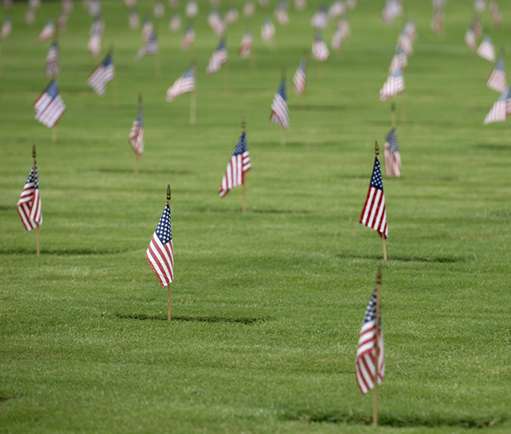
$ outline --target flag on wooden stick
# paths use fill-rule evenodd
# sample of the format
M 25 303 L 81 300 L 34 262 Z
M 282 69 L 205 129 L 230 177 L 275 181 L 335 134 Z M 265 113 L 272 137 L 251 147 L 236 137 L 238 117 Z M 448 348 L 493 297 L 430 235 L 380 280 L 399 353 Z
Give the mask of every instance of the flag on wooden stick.
M 384 147 L 385 171 L 386 176 L 391 176 L 400 177 L 401 164 L 401 160 L 399 147 L 395 128 L 392 128 L 389 132 L 386 137 L 386 141 Z
M 5 39 L 11 34 L 12 30 L 12 22 L 10 18 L 6 17 L 3 22 L 2 25 L 0 32 L 0 40 L 4 40 Z
M 317 60 L 321 62 L 323 62 L 327 60 L 329 56 L 329 51 L 328 47 L 326 43 L 323 39 L 321 35 L 322 34 L 317 33 L 314 40 L 312 47 L 312 56 Z
M 37 99 L 34 104 L 35 112 L 35 118 L 40 122 L 49 128 L 53 128 L 62 116 L 65 110 L 65 104 L 60 96 L 57 84 L 55 80 L 52 80 L 42 93 Z
M 483 40 L 479 46 L 477 50 L 477 54 L 482 58 L 486 60 L 491 62 L 495 62 L 496 55 L 495 53 L 495 49 L 492 42 L 491 38 L 487 35 Z
M 17 203 L 17 212 L 26 231 L 30 231 L 41 225 L 43 220 L 41 199 L 39 187 L 39 177 L 35 159 Z
M 228 57 L 228 53 L 226 47 L 225 42 L 222 38 L 217 47 L 211 56 L 207 68 L 207 73 L 212 74 L 218 72 L 227 61 Z
M 54 22 L 50 20 L 47 23 L 43 28 L 40 34 L 39 35 L 39 40 L 43 42 L 48 41 L 54 37 L 55 33 L 55 26 Z
M 507 90 L 508 87 L 507 84 L 503 55 L 501 55 L 499 59 L 491 73 L 487 82 L 487 86 L 491 89 L 501 93 Z
M 247 140 L 245 131 L 243 131 L 228 164 L 219 189 L 219 194 L 221 198 L 225 197 L 229 192 L 229 191 L 238 186 L 244 185 L 246 174 L 251 169 L 251 163 L 248 148 Z
M 380 100 L 385 101 L 399 94 L 404 91 L 405 85 L 403 75 L 401 69 L 396 69 L 390 73 L 380 92 Z
M 294 75 L 293 80 L 294 87 L 297 94 L 300 95 L 304 93 L 306 85 L 306 60 L 302 59 Z
M 187 93 L 195 91 L 195 78 L 194 69 L 195 68 L 191 67 L 169 87 L 166 93 L 166 101 L 169 102 L 173 101 L 177 96 Z
M 243 36 L 241 42 L 239 52 L 240 57 L 243 58 L 249 58 L 251 54 L 253 42 L 253 38 L 251 33 L 250 32 L 246 32 Z
M 505 122 L 508 116 L 511 112 L 511 89 L 506 89 L 499 98 L 494 104 L 485 118 L 484 123 L 485 124 L 500 122 Z
M 132 127 L 129 134 L 129 143 L 131 144 L 136 156 L 139 157 L 143 154 L 144 148 L 144 127 L 143 112 L 142 97 L 140 94 L 138 104 L 138 110 L 136 118 L 133 123 Z
M 53 79 L 57 78 L 59 71 L 59 46 L 57 41 L 54 41 L 50 46 L 47 54 L 46 61 L 46 77 Z
M 113 80 L 114 76 L 114 66 L 113 61 L 112 54 L 110 51 L 105 57 L 101 63 L 96 67 L 89 77 L 88 82 L 89 86 L 99 95 L 104 95 L 107 83 Z
M 282 77 L 281 83 L 272 103 L 270 119 L 275 123 L 286 129 L 289 127 L 289 117 L 287 101 L 286 88 L 286 79 Z

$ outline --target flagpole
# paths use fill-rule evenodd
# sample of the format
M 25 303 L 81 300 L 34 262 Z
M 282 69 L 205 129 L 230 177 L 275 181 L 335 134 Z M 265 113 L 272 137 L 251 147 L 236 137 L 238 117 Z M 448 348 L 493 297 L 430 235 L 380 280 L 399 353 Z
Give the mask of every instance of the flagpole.
M 376 373 L 376 378 L 375 385 L 373 390 L 372 411 L 372 422 L 373 426 L 378 426 L 379 418 L 379 386 L 378 386 L 380 375 L 380 365 L 379 361 L 380 357 L 380 346 L 379 348 L 381 329 L 381 291 L 382 275 L 380 267 L 377 272 L 376 279 L 376 338 L 375 345 L 376 359 L 375 363 Z
M 382 241 L 383 255 L 383 261 L 386 263 L 388 259 L 387 241 L 385 240 L 387 239 L 382 236 L 381 237 Z M 379 148 L 378 141 L 375 141 L 375 157 L 378 158 L 379 156 Z
M 396 128 L 397 124 L 396 119 L 396 103 L 394 102 L 392 102 L 391 107 L 391 122 L 392 128 Z
M 167 287 L 167 320 L 171 322 L 172 316 L 172 289 L 170 283 Z M 170 206 L 171 195 L 171 191 L 170 184 L 167 185 L 166 200 L 167 206 Z
M 38 224 L 35 229 L 35 238 L 36 252 L 36 256 L 39 257 L 40 255 L 40 227 Z M 36 146 L 37 145 L 33 144 L 32 153 L 33 162 L 33 166 L 35 169 L 37 165 L 36 158 Z

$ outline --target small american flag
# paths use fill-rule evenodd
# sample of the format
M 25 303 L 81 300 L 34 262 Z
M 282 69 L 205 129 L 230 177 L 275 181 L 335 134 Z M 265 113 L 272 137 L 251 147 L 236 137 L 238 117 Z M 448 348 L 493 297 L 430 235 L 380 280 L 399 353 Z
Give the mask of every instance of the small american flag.
M 360 331 L 356 355 L 356 380 L 362 394 L 366 394 L 378 384 L 381 384 L 384 378 L 384 347 L 383 334 L 378 306 L 379 305 L 378 292 L 375 288 L 372 294 L 365 313 L 363 323 Z
M 7 17 L 7 18 L 4 19 L 0 32 L 0 39 L 3 40 L 5 39 L 11 34 L 12 30 L 12 24 L 11 19 Z
M 129 25 L 130 29 L 134 30 L 138 28 L 140 24 L 140 20 L 139 15 L 136 11 L 131 11 L 129 17 Z
M 287 8 L 287 4 L 284 2 L 280 2 L 275 11 L 275 16 L 277 20 L 277 22 L 281 25 L 287 25 L 289 22 L 289 18 Z
M 392 73 L 393 71 L 400 70 L 404 69 L 407 66 L 408 62 L 408 57 L 405 52 L 400 48 L 402 47 L 397 46 L 389 68 L 389 72 Z
M 137 55 L 139 59 L 147 55 L 153 55 L 158 53 L 158 40 L 157 33 L 153 30 L 149 35 L 147 40 L 145 44 L 139 51 Z
M 43 92 L 37 99 L 34 104 L 35 112 L 35 118 L 40 122 L 49 128 L 52 128 L 56 124 L 63 114 L 65 110 L 65 106 L 63 101 L 59 94 L 58 86 L 55 80 L 52 80 Z
M 55 26 L 54 22 L 50 20 L 43 28 L 40 34 L 39 35 L 39 40 L 44 42 L 49 40 L 53 38 L 55 34 Z
M 399 177 L 401 168 L 401 159 L 399 147 L 395 128 L 392 128 L 389 132 L 386 137 L 386 141 L 384 147 L 385 169 L 385 174 L 388 176 L 392 176 Z
M 179 15 L 174 15 L 170 18 L 169 25 L 169 29 L 173 32 L 177 32 L 181 27 L 181 19 Z
M 403 31 L 400 35 L 397 45 L 408 55 L 412 54 L 413 50 L 414 39 L 413 38 L 408 32 Z
M 507 119 L 507 115 L 511 113 L 511 89 L 506 89 L 499 98 L 494 104 L 485 118 L 484 123 L 487 124 L 499 122 L 503 122 Z
M 146 254 L 146 258 L 153 271 L 160 282 L 162 287 L 167 287 L 174 279 L 174 259 L 173 238 L 171 220 L 171 212 L 169 204 L 164 207 L 162 215 L 147 249 Z
M 46 60 L 46 74 L 48 78 L 56 78 L 59 73 L 59 47 L 58 42 L 54 41 L 50 46 L 48 52 Z
M 477 46 L 477 37 L 475 32 L 472 26 L 468 28 L 464 39 L 466 44 L 470 49 L 475 50 L 476 50 Z
M 246 32 L 243 36 L 241 42 L 239 52 L 240 57 L 243 58 L 249 58 L 251 54 L 253 42 L 252 34 L 250 32 Z
M 507 84 L 505 69 L 503 56 L 501 56 L 498 61 L 494 69 L 493 69 L 487 82 L 487 86 L 491 89 L 501 93 L 507 90 L 508 87 Z
M 225 31 L 226 26 L 220 15 L 218 11 L 213 11 L 209 14 L 208 19 L 208 23 L 211 28 L 215 34 L 220 35 L 222 35 Z
M 266 42 L 270 42 L 272 41 L 275 34 L 275 28 L 271 20 L 270 19 L 266 19 L 263 24 L 261 30 L 261 36 L 262 40 Z
M 103 60 L 90 75 L 88 81 L 89 86 L 99 95 L 104 95 L 107 83 L 114 79 L 114 66 L 112 56 L 109 52 Z
M 390 24 L 395 19 L 402 14 L 402 6 L 400 0 L 387 0 L 382 15 L 383 22 L 386 24 Z
M 246 136 L 246 132 L 242 132 L 238 143 L 227 166 L 227 168 L 220 185 L 219 192 L 220 197 L 225 197 L 232 189 L 245 183 L 245 179 L 246 173 L 251 169 L 251 164 Z
M 495 26 L 498 27 L 502 24 L 502 16 L 499 5 L 498 4 L 496 0 L 491 0 L 489 7 L 492 20 Z
M 360 215 L 359 222 L 364 225 L 373 230 L 376 230 L 383 239 L 387 239 L 388 235 L 388 226 L 387 219 L 382 175 L 380 162 L 377 156 L 375 156 L 374 164 L 369 187 L 364 206 Z
M 327 45 L 320 34 L 316 34 L 315 39 L 312 46 L 312 54 L 315 59 L 321 62 L 323 62 L 327 60 L 329 56 L 329 50 Z
M 496 56 L 494 47 L 491 38 L 487 36 L 483 40 L 479 46 L 477 50 L 477 54 L 482 58 L 486 60 L 491 62 L 495 62 Z
M 380 100 L 385 101 L 395 96 L 404 91 L 405 85 L 403 75 L 401 69 L 396 69 L 390 73 L 380 92 Z
M 167 90 L 166 97 L 167 102 L 173 101 L 177 96 L 194 91 L 195 89 L 195 82 L 194 71 L 193 67 L 186 71 L 183 75 L 174 82 L 171 87 Z
M 431 25 L 433 32 L 437 33 L 441 33 L 443 31 L 444 25 L 444 14 L 443 9 L 436 9 L 433 14 L 432 19 Z
M 131 144 L 134 151 L 137 156 L 141 156 L 143 154 L 144 146 L 144 132 L 143 113 L 142 102 L 140 97 L 137 116 L 133 123 L 132 127 L 129 134 L 129 143 Z
M 302 60 L 295 73 L 293 78 L 293 82 L 296 92 L 296 93 L 300 95 L 304 93 L 306 85 L 306 61 Z
M 37 168 L 34 164 L 26 181 L 17 204 L 17 211 L 25 230 L 30 231 L 41 225 L 43 220 L 42 213 L 41 197 L 40 197 L 38 173 Z
M 186 13 L 187 17 L 192 18 L 198 15 L 199 9 L 197 2 L 193 0 L 189 0 L 186 7 Z
M 289 117 L 287 101 L 286 90 L 286 82 L 284 77 L 281 82 L 280 86 L 274 98 L 271 109 L 271 114 L 270 118 L 272 122 L 278 124 L 283 128 L 289 128 Z
M 187 49 L 195 42 L 195 33 L 192 27 L 188 27 L 188 28 L 185 33 L 182 40 L 181 47 L 186 50 Z
M 90 35 L 87 46 L 88 50 L 91 54 L 91 55 L 95 57 L 98 56 L 101 51 L 102 41 L 102 35 L 99 33 L 95 33 L 91 35 Z
M 228 57 L 228 53 L 225 45 L 225 41 L 221 40 L 219 44 L 211 56 L 207 68 L 207 73 L 212 74 L 218 72 L 221 68 L 227 61 Z

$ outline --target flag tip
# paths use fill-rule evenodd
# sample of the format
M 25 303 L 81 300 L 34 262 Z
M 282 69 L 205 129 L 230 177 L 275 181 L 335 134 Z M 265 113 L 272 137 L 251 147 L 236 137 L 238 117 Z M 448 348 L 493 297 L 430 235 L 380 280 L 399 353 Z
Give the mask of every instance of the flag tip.
M 167 203 L 169 203 L 171 198 L 171 191 L 170 184 L 167 185 L 166 197 Z
M 375 141 L 375 156 L 378 157 L 379 155 L 379 148 L 378 141 Z
M 33 144 L 32 149 L 32 157 L 34 160 L 35 162 L 36 156 L 36 146 L 37 145 Z

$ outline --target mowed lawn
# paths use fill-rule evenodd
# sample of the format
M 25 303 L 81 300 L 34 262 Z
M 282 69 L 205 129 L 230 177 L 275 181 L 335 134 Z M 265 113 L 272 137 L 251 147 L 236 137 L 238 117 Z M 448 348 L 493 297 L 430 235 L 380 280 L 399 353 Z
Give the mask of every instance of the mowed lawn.
M 206 24 L 209 5 L 202 1 L 195 48 L 185 53 L 179 48 L 181 35 L 168 31 L 169 8 L 157 24 L 160 40 L 159 58 L 133 59 L 141 43 L 140 32 L 129 30 L 127 9 L 114 0 L 102 2 L 106 27 L 104 51 L 113 45 L 116 77 L 104 97 L 94 95 L 85 82 L 96 61 L 86 51 L 90 19 L 79 0 L 61 39 L 61 94 L 68 108 L 58 128 L 58 142 L 52 143 L 52 133 L 34 120 L 32 103 L 47 83 L 44 68 L 48 44 L 35 40 L 46 20 L 57 15 L 59 2 L 44 2 L 32 27 L 24 24 L 25 3 L 12 8 L 13 35 L 1 44 L 0 79 L 0 433 L 436 433 L 511 433 L 510 296 L 511 143 L 509 125 L 483 126 L 482 120 L 498 95 L 484 85 L 492 65 L 471 53 L 462 40 L 473 14 L 472 1 L 448 1 L 444 34 L 436 35 L 430 31 L 431 1 L 406 0 L 406 15 L 417 21 L 418 39 L 405 76 L 407 91 L 398 101 L 398 133 L 403 163 L 401 179 L 384 179 L 390 228 L 390 262 L 383 269 L 383 314 L 387 373 L 381 392 L 381 428 L 370 427 L 371 397 L 362 397 L 355 382 L 354 361 L 358 334 L 382 252 L 379 237 L 357 223 L 369 180 L 375 139 L 382 141 L 390 126 L 390 106 L 377 100 L 403 20 L 384 27 L 380 18 L 383 1 L 362 0 L 349 17 L 353 34 L 325 65 L 310 61 L 307 95 L 298 97 L 288 85 L 291 127 L 285 134 L 267 120 L 283 67 L 290 79 L 304 51 L 310 51 L 313 32 L 309 24 L 314 6 L 301 14 L 290 8 L 290 25 L 277 27 L 274 47 L 263 45 L 258 32 L 270 9 L 238 22 L 228 30 L 229 64 L 215 76 L 205 74 L 206 60 L 218 42 Z M 172 185 L 176 281 L 173 285 L 175 321 L 166 322 L 166 291 L 160 288 L 145 259 L 145 250 L 162 210 L 167 182 Z M 34 234 L 24 232 L 14 208 L 31 164 L 31 143 L 37 144 L 44 217 L 41 233 L 42 255 L 34 257 Z M 216 190 L 239 135 L 241 119 L 246 118 L 253 167 L 247 185 L 248 212 L 241 213 L 238 190 L 220 200 Z M 164 91 L 195 60 L 198 64 L 198 125 L 189 126 L 189 94 L 167 105 Z M 146 150 L 135 176 L 134 157 L 126 139 L 135 116 L 138 91 L 144 95 Z M 486 12 L 481 22 L 498 47 L 510 49 L 511 9 L 503 1 L 504 25 L 495 30 Z M 246 27 L 255 36 L 254 60 L 240 60 L 236 52 Z M 151 15 L 152 2 L 140 2 L 140 15 Z M 330 40 L 332 23 L 324 34 Z

